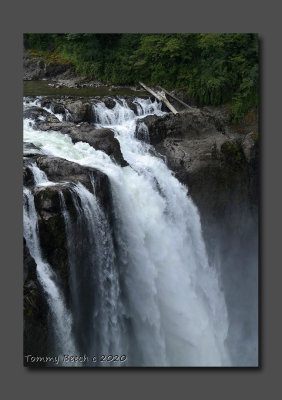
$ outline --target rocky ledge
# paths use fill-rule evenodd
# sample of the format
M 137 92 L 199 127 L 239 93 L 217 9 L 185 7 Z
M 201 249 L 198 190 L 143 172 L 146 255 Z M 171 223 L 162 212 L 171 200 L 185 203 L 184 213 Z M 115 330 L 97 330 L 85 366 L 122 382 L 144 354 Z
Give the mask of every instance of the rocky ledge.
M 50 264 L 56 273 L 58 285 L 62 291 L 68 305 L 70 299 L 69 276 L 70 267 L 68 256 L 68 247 L 65 222 L 62 210 L 62 195 L 72 223 L 79 227 L 79 216 L 73 195 L 73 186 L 81 182 L 91 193 L 95 191 L 95 195 L 111 225 L 112 223 L 112 201 L 110 183 L 106 175 L 95 169 L 81 166 L 75 163 L 56 157 L 50 157 L 37 154 L 30 154 L 24 161 L 24 186 L 30 189 L 34 196 L 35 207 L 38 215 L 38 229 L 42 258 Z M 48 347 L 48 320 L 49 316 L 48 306 L 36 272 L 36 264 L 29 251 L 24 240 L 24 342 L 25 354 L 45 355 Z M 45 186 L 36 186 L 30 167 L 31 163 L 36 163 L 39 168 L 44 171 L 52 184 Z M 77 237 L 76 245 L 79 250 L 87 245 L 87 237 L 82 234 Z
M 194 109 L 181 112 L 177 115 L 167 114 L 162 117 L 149 116 L 140 121 L 146 123 L 149 129 L 150 139 L 157 152 L 165 158 L 168 165 L 179 179 L 188 189 L 188 193 L 197 206 L 199 211 L 203 233 L 210 265 L 219 270 L 221 287 L 225 294 L 229 318 L 229 333 L 227 345 L 232 349 L 239 349 L 242 343 L 238 341 L 238 327 L 243 332 L 252 332 L 257 335 L 257 310 L 256 306 L 258 263 L 258 230 L 259 170 L 259 147 L 257 114 L 255 110 L 249 113 L 240 124 L 234 125 L 231 120 L 231 115 L 225 107 L 207 107 L 203 109 Z M 231 350 L 232 358 L 240 362 L 237 350 Z M 240 314 L 234 313 L 234 309 L 243 310 Z
M 203 217 L 223 218 L 225 213 L 230 211 L 234 203 L 238 204 L 243 201 L 256 207 L 258 199 L 258 136 L 257 117 L 254 110 L 252 121 L 239 127 L 232 124 L 230 111 L 223 107 L 208 107 L 204 109 L 195 108 L 183 111 L 175 115 L 169 113 L 161 117 L 157 116 L 148 116 L 140 120 L 139 124 L 143 122 L 148 126 L 151 143 L 160 154 L 166 158 L 168 166 L 173 170 L 180 181 L 188 186 L 190 194 L 198 206 Z M 135 133 L 138 135 L 138 125 Z
M 80 75 L 77 73 L 73 64 L 67 60 L 65 60 L 55 54 L 44 56 L 37 53 L 32 55 L 32 52 L 25 51 L 23 58 L 23 80 L 40 80 L 47 79 L 53 81 L 52 85 L 57 88 L 64 86 L 71 88 L 74 88 L 90 86 L 100 86 L 104 84 L 97 80 L 90 80 L 85 77 Z
M 102 128 L 96 129 L 93 124 L 84 121 L 85 117 L 89 111 L 88 107 L 89 103 L 77 102 L 72 104 L 73 107 L 69 106 L 69 110 L 71 121 L 60 121 L 53 113 L 49 112 L 44 108 L 35 106 L 28 108 L 24 111 L 24 118 L 28 118 L 33 120 L 37 129 L 45 131 L 56 131 L 63 134 L 68 134 L 74 143 L 81 142 L 79 141 L 85 142 L 97 150 L 103 151 L 107 154 L 119 165 L 123 167 L 127 166 L 128 164 L 124 159 L 121 151 L 119 141 L 114 136 L 114 132 L 110 129 Z M 51 103 L 50 110 L 59 114 L 59 112 L 65 110 L 64 106 L 59 103 Z M 91 120 L 90 116 L 87 120 Z M 43 107 L 46 107 L 45 102 Z
M 73 63 L 68 60 L 62 58 L 57 54 L 53 53 L 45 55 L 40 54 L 37 52 L 33 52 L 25 51 L 23 57 L 23 80 L 29 81 L 32 80 L 46 80 L 50 81 L 49 86 L 56 88 L 60 88 L 64 87 L 71 88 L 77 88 L 109 86 L 105 83 L 96 79 L 90 79 L 78 73 Z M 109 90 L 123 89 L 125 86 L 110 85 Z M 140 86 L 136 87 L 134 86 L 129 86 L 126 88 L 133 90 L 139 90 Z

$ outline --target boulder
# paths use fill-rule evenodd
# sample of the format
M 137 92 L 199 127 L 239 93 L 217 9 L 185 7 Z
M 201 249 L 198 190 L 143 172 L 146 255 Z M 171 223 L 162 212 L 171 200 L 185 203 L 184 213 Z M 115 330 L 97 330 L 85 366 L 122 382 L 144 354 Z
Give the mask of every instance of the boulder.
M 113 97 L 105 97 L 107 96 L 100 98 L 100 101 L 104 102 L 107 108 L 109 109 L 113 109 L 115 107 L 116 103 Z
M 133 111 L 136 116 L 138 114 L 137 107 L 138 106 L 134 103 L 134 99 L 136 99 L 129 96 L 125 96 L 128 107 Z
M 26 164 L 25 166 L 24 164 L 23 169 L 23 184 L 25 187 L 29 187 L 34 185 L 34 179 L 33 175 L 31 171 Z
M 118 141 L 114 136 L 114 132 L 111 130 L 106 128 L 96 129 L 91 125 L 85 122 L 78 125 L 71 122 L 62 122 L 58 121 L 54 123 L 55 122 L 44 121 L 38 121 L 36 124 L 37 128 L 43 130 L 54 130 L 69 135 L 74 143 L 81 142 L 79 141 L 85 142 L 97 150 L 103 151 L 115 160 L 116 163 L 123 167 L 129 164 L 125 161 L 121 152 L 120 145 Z
M 53 113 L 58 114 L 65 114 L 65 108 L 63 104 L 59 103 L 54 100 L 47 97 L 48 98 L 43 98 L 40 103 L 41 103 L 41 107 L 45 107 L 51 110 Z
M 218 131 L 213 118 L 207 113 L 202 112 L 200 109 L 190 109 L 176 114 L 168 113 L 162 116 L 150 115 L 138 120 L 140 125 L 143 121 L 147 126 L 150 133 L 150 144 L 156 145 L 167 137 L 181 137 L 183 136 L 193 138 L 197 138 L 217 133 Z
M 95 193 L 101 203 L 107 206 L 110 200 L 110 184 L 107 176 L 100 171 L 89 167 L 84 167 L 76 163 L 57 157 L 39 156 L 36 161 L 39 168 L 46 173 L 47 176 L 50 181 L 60 183 L 65 182 L 74 183 L 79 182 L 83 184 L 88 190 L 93 191 L 92 181 L 94 178 L 95 186 Z M 54 191 L 58 190 L 59 186 L 50 187 L 50 191 L 54 190 Z
M 90 126 L 85 126 L 80 129 L 75 127 L 70 130 L 68 128 L 64 128 L 61 132 L 68 133 L 74 143 L 81 141 L 87 143 L 91 146 L 97 150 L 103 151 L 115 160 L 119 165 L 123 167 L 129 164 L 125 161 L 121 152 L 120 145 L 118 141 L 114 136 L 114 132 L 112 130 L 105 128 L 98 129 L 94 129 Z
M 39 120 L 39 118 L 45 118 L 49 116 L 50 114 L 49 112 L 44 109 L 40 107 L 33 106 L 23 111 L 23 118 L 26 119 Z
M 50 114 L 46 117 L 45 122 L 46 123 L 59 123 L 60 121 L 54 114 Z
M 77 100 L 77 101 L 69 103 L 66 105 L 66 109 L 68 110 L 71 115 L 71 120 L 76 123 L 83 122 L 90 122 L 91 120 L 91 108 L 92 108 L 90 103 L 84 102 L 80 100 Z
M 65 107 L 61 104 L 52 102 L 50 106 L 52 112 L 56 114 L 65 114 Z

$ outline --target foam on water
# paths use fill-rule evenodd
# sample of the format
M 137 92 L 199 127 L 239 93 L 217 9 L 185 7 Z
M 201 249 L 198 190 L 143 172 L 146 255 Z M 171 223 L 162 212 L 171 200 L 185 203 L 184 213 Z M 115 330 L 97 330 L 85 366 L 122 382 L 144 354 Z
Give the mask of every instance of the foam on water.
M 136 350 L 128 365 L 169 366 L 218 366 L 231 364 L 225 345 L 228 327 L 228 320 L 224 297 L 219 285 L 219 278 L 215 268 L 209 265 L 202 235 L 199 214 L 191 199 L 187 194 L 187 188 L 177 180 L 162 159 L 152 156 L 149 144 L 136 138 L 135 133 L 138 119 L 149 114 L 163 115 L 159 103 L 150 100 L 135 99 L 138 115 L 131 110 L 124 99 L 116 102 L 115 107 L 110 111 L 103 102 L 93 105 L 98 127 L 110 127 L 119 141 L 123 155 L 131 166 L 122 168 L 115 164 L 109 156 L 82 142 L 73 144 L 69 137 L 58 132 L 47 132 L 37 131 L 25 120 L 24 125 L 24 140 L 38 146 L 47 154 L 64 158 L 79 164 L 96 168 L 107 174 L 111 182 L 114 210 L 116 218 L 116 238 L 119 251 L 120 263 L 119 268 L 125 300 L 123 310 L 130 322 L 131 329 L 123 334 Z M 75 194 L 83 199 L 91 210 L 89 195 L 80 187 Z

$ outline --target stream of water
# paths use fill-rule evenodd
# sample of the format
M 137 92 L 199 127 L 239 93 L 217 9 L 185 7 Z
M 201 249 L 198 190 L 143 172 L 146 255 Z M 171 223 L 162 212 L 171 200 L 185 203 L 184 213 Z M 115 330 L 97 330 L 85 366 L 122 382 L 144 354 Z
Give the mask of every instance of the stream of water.
M 187 188 L 177 180 L 161 158 L 152 155 L 148 129 L 144 124 L 140 126 L 144 140 L 136 139 L 136 128 L 138 119 L 150 114 L 162 115 L 160 104 L 149 99 L 136 98 L 137 115 L 130 109 L 124 99 L 117 100 L 114 109 L 108 109 L 103 102 L 92 104 L 98 127 L 107 127 L 113 130 L 120 144 L 122 153 L 129 166 L 121 168 L 107 154 L 96 150 L 86 143 L 80 142 L 73 144 L 69 136 L 55 131 L 37 131 L 30 120 L 24 120 L 24 141 L 39 147 L 44 154 L 60 157 L 84 166 L 96 168 L 106 174 L 110 180 L 116 225 L 112 227 L 95 195 L 79 184 L 73 186 L 72 195 L 78 217 L 76 224 L 72 222 L 62 192 L 59 197 L 68 239 L 68 254 L 70 273 L 71 309 L 67 309 L 63 298 L 52 278 L 52 267 L 42 260 L 39 243 L 36 214 L 31 191 L 25 190 L 25 235 L 29 249 L 37 264 L 37 272 L 48 299 L 61 349 L 69 354 L 78 352 L 90 354 L 127 354 L 126 366 L 219 366 L 231 365 L 225 343 L 228 330 L 228 316 L 217 270 L 208 263 L 198 210 L 187 193 Z M 85 235 L 87 241 L 79 253 L 74 251 L 77 235 Z M 33 170 L 37 179 L 36 184 L 46 184 L 46 177 Z

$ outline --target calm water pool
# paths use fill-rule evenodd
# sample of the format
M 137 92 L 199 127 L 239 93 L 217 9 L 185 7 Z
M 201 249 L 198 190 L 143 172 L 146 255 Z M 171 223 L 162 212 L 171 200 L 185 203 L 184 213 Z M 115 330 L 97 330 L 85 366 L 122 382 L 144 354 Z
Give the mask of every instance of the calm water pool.
M 129 96 L 148 97 L 148 92 L 141 90 L 136 91 L 129 88 L 122 88 L 112 89 L 107 86 L 94 87 L 76 88 L 69 88 L 65 87 L 59 88 L 54 88 L 48 85 L 52 81 L 44 80 L 40 80 L 36 81 L 23 81 L 23 92 L 24 96 L 64 96 L 92 97 L 95 96 Z

